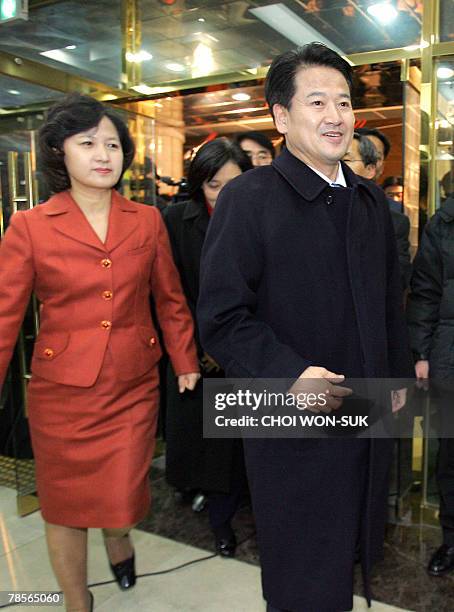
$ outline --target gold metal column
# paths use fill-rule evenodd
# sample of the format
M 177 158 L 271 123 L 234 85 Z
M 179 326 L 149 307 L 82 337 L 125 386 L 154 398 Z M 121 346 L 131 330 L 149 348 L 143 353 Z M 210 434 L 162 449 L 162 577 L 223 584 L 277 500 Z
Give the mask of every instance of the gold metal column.
M 141 29 L 140 0 L 122 0 L 122 19 L 121 23 L 122 27 L 122 81 L 124 89 L 128 89 L 133 86 L 141 83 L 141 62 L 131 61 L 132 57 L 140 52 L 141 48 Z
M 437 142 L 436 120 L 437 112 L 437 87 L 433 45 L 439 44 L 439 10 L 440 0 L 427 0 L 424 4 L 422 31 L 421 41 L 429 45 L 422 48 L 421 59 L 422 82 L 421 87 L 421 152 L 427 153 L 428 189 L 428 215 L 430 216 L 435 212 L 437 188 L 436 164 Z
M 36 168 L 36 159 L 34 143 L 32 139 L 32 151 L 22 153 L 23 167 L 23 189 L 20 180 L 20 153 L 12 151 L 8 152 L 8 168 L 9 198 L 13 214 L 19 209 L 23 210 L 33 208 L 37 203 L 37 194 L 34 176 Z M 40 505 L 39 500 L 35 493 L 34 469 L 32 460 L 19 460 L 15 459 L 17 495 L 16 499 L 18 516 L 24 516 L 39 509 Z M 31 376 L 27 368 L 24 330 L 20 331 L 17 344 L 19 361 L 21 402 L 26 417 L 28 413 L 27 392 L 27 384 Z M 39 312 L 37 300 L 33 295 L 32 302 L 35 338 L 38 330 L 39 320 Z

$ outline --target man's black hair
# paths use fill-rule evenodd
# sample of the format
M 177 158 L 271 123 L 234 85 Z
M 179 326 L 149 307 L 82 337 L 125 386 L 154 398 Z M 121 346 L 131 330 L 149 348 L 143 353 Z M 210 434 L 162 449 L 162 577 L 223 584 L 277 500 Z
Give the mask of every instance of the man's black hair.
M 383 144 L 384 148 L 384 158 L 386 159 L 390 151 L 391 146 L 390 142 L 386 136 L 382 132 L 375 128 L 370 128 L 364 127 L 355 129 L 356 132 L 365 136 L 374 136 L 380 140 Z
M 388 176 L 382 183 L 381 187 L 384 189 L 391 186 L 402 186 L 403 188 L 403 180 L 401 176 Z
M 265 95 L 268 105 L 273 116 L 273 105 L 278 104 L 289 110 L 296 89 L 295 84 L 295 77 L 299 70 L 315 66 L 322 66 L 332 68 L 339 71 L 345 78 L 351 93 L 353 85 L 353 72 L 351 66 L 339 54 L 320 42 L 314 42 L 281 54 L 275 58 L 270 67 L 265 82 Z
M 235 142 L 240 146 L 243 141 L 247 139 L 252 140 L 260 146 L 269 151 L 274 160 L 275 154 L 275 150 L 273 145 L 271 141 L 267 136 L 260 132 L 254 131 L 246 132 L 239 134 L 235 137 Z
M 232 142 L 226 138 L 222 137 L 213 140 L 203 145 L 198 151 L 190 165 L 187 178 L 188 182 L 188 193 L 191 198 L 203 199 L 203 195 L 202 186 L 205 181 L 210 181 L 214 176 L 226 163 L 230 161 L 238 165 L 242 172 L 253 168 L 252 164 L 248 156 L 237 143 Z
M 98 126 L 103 117 L 110 119 L 117 130 L 123 153 L 123 164 L 121 176 L 114 188 L 118 187 L 121 183 L 122 176 L 133 160 L 135 148 L 127 127 L 123 121 L 113 110 L 91 97 L 77 93 L 71 93 L 55 104 L 48 110 L 46 120 L 39 133 L 40 166 L 50 188 L 55 194 L 70 189 L 71 184 L 64 160 L 63 143 L 69 137 Z

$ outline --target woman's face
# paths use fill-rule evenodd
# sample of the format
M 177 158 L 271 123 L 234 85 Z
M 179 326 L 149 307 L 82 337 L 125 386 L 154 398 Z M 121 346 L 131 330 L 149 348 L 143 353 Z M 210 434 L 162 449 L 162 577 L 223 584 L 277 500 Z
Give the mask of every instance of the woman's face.
M 98 125 L 86 131 L 78 133 L 65 139 L 63 147 L 65 165 L 73 188 L 77 186 L 95 189 L 111 189 L 118 181 L 122 172 L 123 162 L 123 151 L 118 133 L 112 121 L 108 117 L 103 117 Z
M 202 185 L 202 189 L 206 200 L 211 207 L 214 208 L 219 194 L 222 188 L 231 180 L 242 173 L 240 168 L 234 161 L 227 161 L 209 181 L 205 181 Z

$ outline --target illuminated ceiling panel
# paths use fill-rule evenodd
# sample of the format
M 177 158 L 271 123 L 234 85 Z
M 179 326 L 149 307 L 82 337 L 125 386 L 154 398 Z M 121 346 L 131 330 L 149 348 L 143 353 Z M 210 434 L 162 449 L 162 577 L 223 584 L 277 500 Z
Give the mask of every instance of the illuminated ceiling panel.
M 276 55 L 294 47 L 301 32 L 301 43 L 307 42 L 313 31 L 315 39 L 322 39 L 347 54 L 419 44 L 420 39 L 422 2 L 411 0 L 397 2 L 398 14 L 396 20 L 385 26 L 378 23 L 366 12 L 371 0 L 284 0 L 280 2 L 237 0 L 220 2 L 216 0 L 142 0 L 141 5 L 142 48 L 153 55 L 153 59 L 142 64 L 143 81 L 150 86 L 162 85 L 175 80 L 188 79 L 204 71 L 197 64 L 196 51 L 201 45 L 211 51 L 206 73 L 214 75 L 268 66 Z M 115 87 L 121 82 L 121 0 L 98 0 L 91 2 L 78 2 L 74 0 L 30 3 L 29 21 L 0 25 L 0 50 L 35 60 L 74 74 L 100 81 Z M 278 27 L 271 16 L 284 10 L 288 28 Z M 177 74 L 168 67 L 176 64 L 183 67 Z M 209 52 L 205 50 L 199 56 L 208 58 Z

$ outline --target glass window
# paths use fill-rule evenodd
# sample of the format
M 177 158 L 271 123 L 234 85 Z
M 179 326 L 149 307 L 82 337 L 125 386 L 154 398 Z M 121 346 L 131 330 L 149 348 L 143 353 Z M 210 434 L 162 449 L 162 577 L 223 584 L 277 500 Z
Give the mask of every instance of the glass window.
M 454 56 L 439 59 L 435 66 L 437 82 L 437 118 L 435 124 L 437 145 L 436 160 L 436 172 L 438 181 L 437 198 L 436 207 L 438 208 L 449 197 L 454 197 L 454 148 L 453 144 L 454 138 Z
M 454 0 L 440 0 L 440 41 L 443 42 L 450 41 L 454 41 Z

